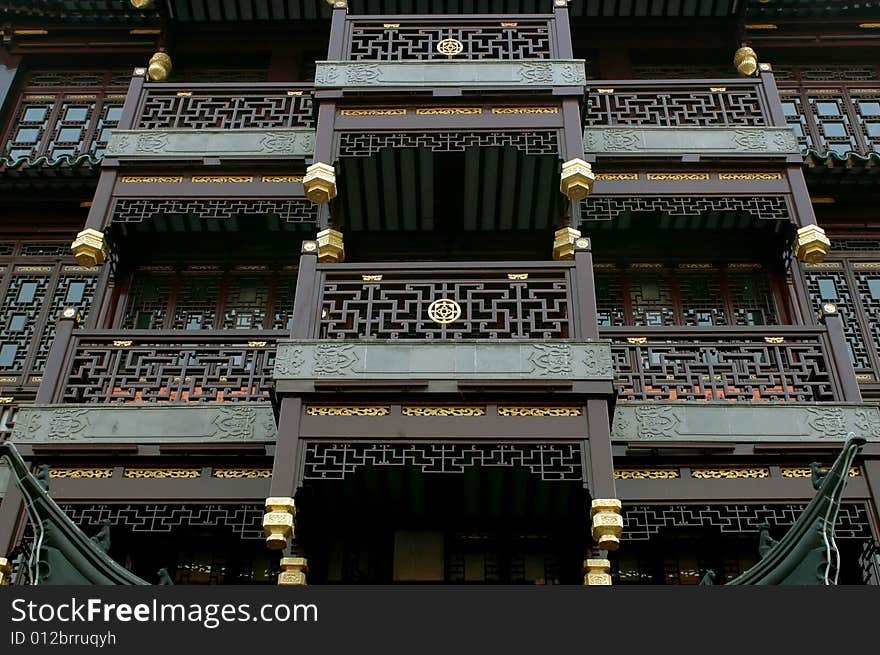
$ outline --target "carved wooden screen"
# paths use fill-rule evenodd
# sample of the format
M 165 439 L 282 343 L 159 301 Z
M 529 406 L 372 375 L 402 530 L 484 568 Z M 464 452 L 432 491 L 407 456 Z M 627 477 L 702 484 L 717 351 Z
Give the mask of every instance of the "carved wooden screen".
M 347 60 L 377 60 L 388 61 L 465 59 L 472 60 L 491 59 L 548 59 L 554 56 L 550 22 L 545 19 L 526 19 L 507 23 L 470 19 L 466 21 L 420 18 L 416 21 L 393 23 L 369 20 L 350 20 L 348 41 L 345 50 Z M 460 46 L 459 52 L 450 52 L 442 46 L 451 40 L 457 41 Z
M 119 122 L 129 77 L 124 74 L 101 71 L 65 71 L 56 73 L 34 72 L 28 76 L 3 139 L 3 154 L 14 161 L 25 159 L 32 161 L 44 156 L 50 162 L 66 157 L 74 159 L 87 154 L 96 159 L 102 158 L 111 131 Z
M 0 388 L 14 386 L 37 387 L 41 379 L 41 375 L 55 332 L 55 320 L 64 307 L 75 307 L 85 316 L 90 308 L 97 284 L 98 269 L 87 269 L 77 266 L 70 255 L 69 241 L 40 243 L 0 241 Z
M 840 241 L 841 251 L 836 250 L 839 242 L 835 242 L 836 256 L 820 264 L 805 266 L 804 273 L 813 305 L 817 310 L 825 301 L 837 304 L 842 320 L 851 358 L 858 378 L 863 382 L 875 382 L 880 380 L 880 260 L 876 257 L 878 253 L 866 250 L 878 244 L 872 242 Z M 848 253 L 842 249 L 848 246 L 854 248 L 866 248 L 860 254 L 858 250 Z
M 744 263 L 710 264 L 681 264 L 674 266 L 659 264 L 639 264 L 621 265 L 599 262 L 595 268 L 595 280 L 597 291 L 599 325 L 608 327 L 629 325 L 646 326 L 737 326 L 776 325 L 779 321 L 770 278 L 767 272 L 760 264 Z
M 857 65 L 797 66 L 777 67 L 780 94 L 788 125 L 793 128 L 803 149 L 813 149 L 822 154 L 833 153 L 844 157 L 849 151 L 864 155 L 873 152 L 880 152 L 880 68 L 875 64 Z
M 164 329 L 187 330 L 290 330 L 291 323 L 296 271 L 291 267 L 273 269 L 263 265 L 226 267 L 215 265 L 199 265 L 183 268 L 164 266 L 141 267 L 131 276 L 121 326 L 126 329 L 160 330 Z

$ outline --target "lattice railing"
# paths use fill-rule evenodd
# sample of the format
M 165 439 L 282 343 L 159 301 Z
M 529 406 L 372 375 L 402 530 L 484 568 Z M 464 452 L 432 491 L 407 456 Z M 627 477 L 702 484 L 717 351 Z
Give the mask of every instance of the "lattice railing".
M 866 155 L 872 152 L 880 153 L 880 83 L 861 81 L 844 84 L 829 82 L 795 83 L 780 83 L 780 93 L 783 109 L 789 126 L 793 128 L 803 149 L 813 149 L 823 154 L 832 153 L 843 156 L 850 152 Z
M 275 355 L 275 340 L 287 334 L 276 332 L 240 332 L 176 331 L 159 333 L 139 330 L 125 331 L 76 331 L 69 349 L 62 403 L 124 403 L 211 402 L 265 400 L 269 398 Z
M 145 83 L 142 88 L 133 129 L 211 129 L 280 128 L 314 127 L 313 98 L 311 85 L 277 83 L 185 84 Z
M 505 338 L 540 339 L 578 337 L 574 323 L 573 267 L 569 265 L 514 262 L 497 264 L 433 263 L 420 265 L 415 264 L 349 265 L 319 266 L 320 314 L 314 334 L 321 338 L 431 338 L 444 339 L 467 338 Z M 433 308 L 447 304 L 442 301 L 452 301 L 461 315 L 449 324 L 432 320 Z
M 617 378 L 618 398 L 630 400 L 704 400 L 738 402 L 784 401 L 789 402 L 830 401 L 841 399 L 824 328 L 772 326 L 760 330 L 735 328 L 624 329 L 602 330 L 601 337 L 612 339 L 612 352 Z
M 585 126 L 765 126 L 771 124 L 770 101 L 759 79 L 671 80 L 657 81 L 634 80 L 622 81 L 600 81 L 589 87 L 584 112 Z
M 492 59 L 501 60 L 550 59 L 558 56 L 558 47 L 554 40 L 553 19 L 547 16 L 493 16 L 456 17 L 422 16 L 386 16 L 380 19 L 361 16 L 350 16 L 346 21 L 343 49 L 343 60 L 393 61 L 424 60 L 469 60 Z M 445 48 L 452 40 L 457 41 L 462 49 L 454 45 L 452 50 Z

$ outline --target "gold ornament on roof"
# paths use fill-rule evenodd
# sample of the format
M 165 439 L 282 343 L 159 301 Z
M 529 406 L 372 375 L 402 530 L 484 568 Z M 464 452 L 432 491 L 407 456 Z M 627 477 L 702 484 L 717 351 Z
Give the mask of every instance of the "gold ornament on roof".
M 451 57 L 460 54 L 463 50 L 463 45 L 461 41 L 453 38 L 441 40 L 437 45 L 437 51 L 441 54 Z
M 443 325 L 452 323 L 461 317 L 461 307 L 457 302 L 451 299 L 442 298 L 435 301 L 430 305 L 427 311 L 429 318 L 436 323 Z

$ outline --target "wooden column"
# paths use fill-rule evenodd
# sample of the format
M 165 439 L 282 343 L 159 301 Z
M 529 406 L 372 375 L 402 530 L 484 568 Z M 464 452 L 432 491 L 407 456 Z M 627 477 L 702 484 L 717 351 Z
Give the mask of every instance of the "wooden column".
M 589 490 L 592 498 L 616 498 L 610 429 L 609 403 L 606 399 L 592 398 L 587 401 L 587 416 L 589 432 L 588 444 L 590 465 L 589 476 Z
M 317 265 L 317 243 L 313 241 L 305 241 L 302 246 L 295 293 L 291 331 L 291 338 L 313 338 L 315 334 L 315 324 L 319 309 L 317 305 L 319 297 Z
M 337 60 L 342 60 L 345 49 L 346 33 L 346 20 L 348 11 L 347 0 L 335 0 L 333 4 L 333 9 L 331 19 L 330 32 L 327 58 L 332 61 Z
M 283 397 L 281 403 L 278 424 L 278 428 L 269 497 L 294 497 L 300 483 L 299 459 L 300 441 L 299 437 L 303 402 L 300 397 Z
M 81 319 L 76 309 L 66 308 L 57 320 L 55 338 L 49 351 L 41 382 L 36 395 L 35 402 L 39 404 L 61 402 L 63 396 L 68 356 L 72 341 L 72 334 Z
M 834 377 L 838 380 L 841 396 L 838 400 L 849 402 L 862 402 L 862 397 L 850 355 L 848 346 L 843 329 L 842 321 L 836 306 L 832 303 L 825 303 L 822 308 L 822 322 L 826 325 L 828 343 L 831 357 L 831 364 L 834 368 Z
M 593 271 L 593 263 L 591 251 L 591 242 L 589 238 L 583 237 L 575 242 L 574 294 L 577 331 L 573 336 L 577 338 L 595 339 L 599 337 L 597 318 L 597 304 Z

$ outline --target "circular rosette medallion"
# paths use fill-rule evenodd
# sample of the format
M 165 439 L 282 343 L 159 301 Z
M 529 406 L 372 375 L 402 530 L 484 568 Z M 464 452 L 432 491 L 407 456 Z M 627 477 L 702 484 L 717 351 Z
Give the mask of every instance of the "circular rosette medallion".
M 439 53 L 451 57 L 460 54 L 463 50 L 463 45 L 461 41 L 453 38 L 441 40 L 437 45 L 437 49 Z
M 459 304 L 453 300 L 444 298 L 434 301 L 428 308 L 427 312 L 430 319 L 436 323 L 441 324 L 448 324 L 457 320 L 461 315 L 461 308 Z

